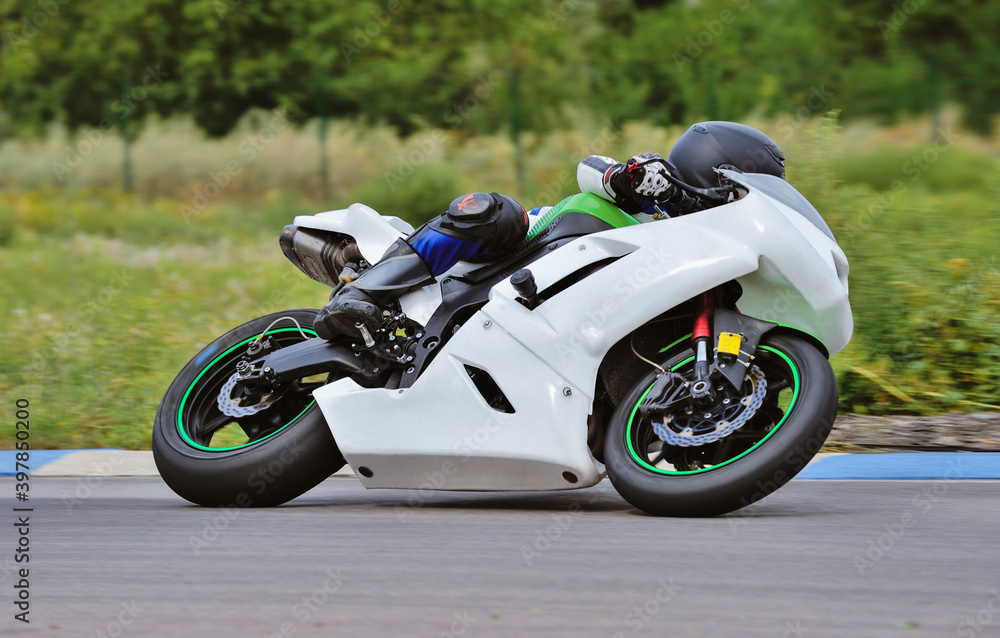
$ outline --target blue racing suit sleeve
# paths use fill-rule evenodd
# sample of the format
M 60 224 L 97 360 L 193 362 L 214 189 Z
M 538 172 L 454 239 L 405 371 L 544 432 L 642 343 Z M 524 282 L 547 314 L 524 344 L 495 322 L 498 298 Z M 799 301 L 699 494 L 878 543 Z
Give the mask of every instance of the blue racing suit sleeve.
M 416 236 L 409 244 L 424 261 L 433 275 L 436 276 L 445 272 L 460 261 L 484 255 L 487 251 L 484 246 L 474 241 L 449 236 L 430 228 L 426 228 Z

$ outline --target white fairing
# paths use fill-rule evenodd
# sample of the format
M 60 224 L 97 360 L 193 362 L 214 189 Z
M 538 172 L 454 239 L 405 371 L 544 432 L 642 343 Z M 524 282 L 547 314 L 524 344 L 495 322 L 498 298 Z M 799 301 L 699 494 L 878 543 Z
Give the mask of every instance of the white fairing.
M 365 389 L 346 378 L 313 392 L 343 453 L 366 487 L 421 487 L 426 489 L 489 490 L 567 489 L 592 485 L 602 478 L 602 468 L 593 459 L 586 444 L 586 421 L 592 403 L 585 392 L 567 385 L 561 375 L 546 367 L 502 328 L 478 313 L 449 341 L 414 386 L 405 390 Z M 508 414 L 491 409 L 479 393 L 466 370 L 467 365 L 487 370 L 510 400 L 515 412 Z M 573 473 L 573 482 L 568 481 L 563 472 Z M 360 468 L 367 468 L 373 474 L 368 478 Z M 338 419 L 335 415 L 352 415 Z
M 402 487 L 432 489 L 505 490 L 579 488 L 598 482 L 604 468 L 591 457 L 587 444 L 587 416 L 591 410 L 599 364 L 614 343 L 652 318 L 706 290 L 736 278 L 744 289 L 739 308 L 746 315 L 794 327 L 817 338 L 832 354 L 847 345 L 853 326 L 847 292 L 847 260 L 835 241 L 793 209 L 756 190 L 731 204 L 675 219 L 605 231 L 578 239 L 530 264 L 540 291 L 593 262 L 618 259 L 531 310 L 519 304 L 508 280 L 493 287 L 489 302 L 448 341 L 412 387 L 404 390 L 363 389 L 347 378 L 313 392 L 347 461 L 367 487 Z M 487 371 L 513 405 L 514 414 L 501 413 L 487 405 L 466 371 L 466 364 Z M 410 293 L 425 304 L 432 303 L 426 290 Z
M 293 223 L 301 227 L 332 231 L 354 237 L 362 254 L 368 262 L 375 264 L 397 238 L 406 237 L 414 231 L 413 227 L 404 220 L 394 216 L 383 216 L 364 204 L 354 203 L 347 208 L 319 213 L 311 216 L 296 216 Z M 400 300 L 403 311 L 411 318 L 422 324 L 426 323 L 441 302 L 441 294 L 438 286 L 429 286 L 412 293 Z
M 318 213 L 317 215 L 295 217 L 294 224 L 301 227 L 327 230 L 351 236 L 355 239 L 362 254 L 369 263 L 376 263 L 395 240 L 408 235 L 414 230 L 408 223 L 397 217 L 379 215 L 375 210 L 363 204 L 353 203 L 348 208 Z

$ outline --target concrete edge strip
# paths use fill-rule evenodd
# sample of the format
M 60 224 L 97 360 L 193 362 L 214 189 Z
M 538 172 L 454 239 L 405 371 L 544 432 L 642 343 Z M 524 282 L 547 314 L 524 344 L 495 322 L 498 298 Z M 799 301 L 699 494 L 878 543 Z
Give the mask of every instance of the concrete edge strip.
M 115 449 L 93 449 L 89 450 L 34 450 L 30 451 L 29 474 L 33 476 L 72 477 L 159 476 L 151 451 L 135 451 Z M 0 476 L 13 476 L 17 473 L 16 460 L 17 450 L 0 450 Z M 356 476 L 350 467 L 346 466 L 334 476 Z
M 1000 479 L 1000 453 L 986 452 L 967 453 L 959 452 L 919 452 L 915 453 L 853 454 L 819 453 L 796 478 L 810 480 L 836 479 Z M 151 452 L 110 449 L 93 450 L 31 450 L 28 473 L 34 476 L 103 476 L 159 476 Z M 16 450 L 2 450 L 0 454 L 0 476 L 14 476 L 18 470 L 16 466 Z M 354 473 L 348 465 L 333 475 L 353 477 Z

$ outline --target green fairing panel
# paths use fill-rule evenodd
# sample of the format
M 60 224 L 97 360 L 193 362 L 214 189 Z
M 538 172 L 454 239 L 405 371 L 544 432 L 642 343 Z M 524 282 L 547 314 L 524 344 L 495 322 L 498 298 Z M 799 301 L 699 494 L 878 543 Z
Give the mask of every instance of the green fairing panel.
M 535 238 L 546 226 L 563 213 L 583 213 L 592 215 L 616 228 L 637 225 L 641 223 L 606 200 L 589 193 L 579 193 L 571 196 L 561 201 L 538 220 L 529 232 L 524 241 L 525 244 Z

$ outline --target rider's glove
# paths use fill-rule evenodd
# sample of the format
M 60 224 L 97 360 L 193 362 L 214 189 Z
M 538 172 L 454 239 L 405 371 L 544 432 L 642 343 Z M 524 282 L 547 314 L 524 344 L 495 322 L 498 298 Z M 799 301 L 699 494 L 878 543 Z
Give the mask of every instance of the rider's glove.
M 666 177 L 669 173 L 669 165 L 658 153 L 644 153 L 631 157 L 628 162 L 611 177 L 611 187 L 620 195 L 651 201 L 655 203 L 667 203 L 675 194 L 676 188 Z

